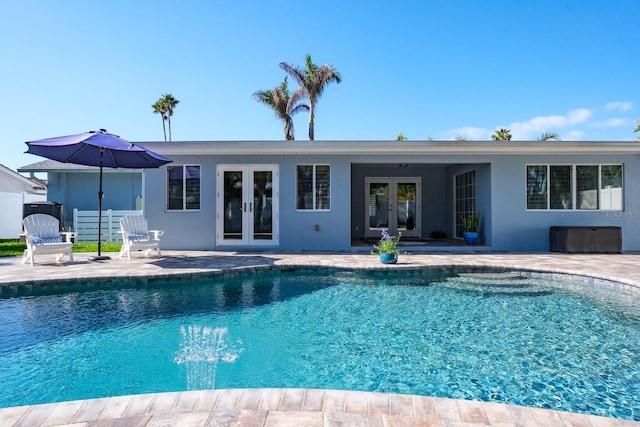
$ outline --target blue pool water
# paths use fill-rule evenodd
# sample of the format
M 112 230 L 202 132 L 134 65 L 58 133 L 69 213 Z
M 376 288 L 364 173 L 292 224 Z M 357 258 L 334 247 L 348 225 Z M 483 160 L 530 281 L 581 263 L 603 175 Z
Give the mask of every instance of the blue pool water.
M 424 275 L 386 275 L 304 271 L 300 272 L 269 272 L 188 282 L 170 282 L 137 286 L 122 284 L 108 289 L 85 287 L 74 290 L 57 288 L 0 298 L 0 407 L 118 395 L 209 388 L 278 387 L 329 388 L 416 394 L 500 402 L 640 420 L 640 307 L 638 294 L 520 277 L 515 273 L 473 273 L 439 277 Z

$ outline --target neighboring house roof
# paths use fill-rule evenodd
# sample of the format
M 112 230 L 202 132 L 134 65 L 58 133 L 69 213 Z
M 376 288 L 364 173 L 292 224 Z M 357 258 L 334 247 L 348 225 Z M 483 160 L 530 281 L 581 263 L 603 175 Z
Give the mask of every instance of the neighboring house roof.
M 96 170 L 100 169 L 96 167 L 79 165 L 68 163 L 64 163 L 53 160 L 46 159 L 42 161 L 27 165 L 19 168 L 18 171 L 21 172 L 44 172 L 58 170 L 90 170 L 94 169 Z
M 99 172 L 99 167 L 93 166 L 78 165 L 78 164 L 60 162 L 48 159 L 42 161 L 24 166 L 18 169 L 19 172 L 29 172 L 31 173 L 40 172 Z M 117 171 L 120 172 L 124 171 L 129 172 L 133 172 L 140 171 L 140 169 L 122 169 L 104 168 L 103 172 Z
M 0 165 L 0 178 L 6 186 L 11 189 L 18 190 L 18 192 L 26 192 L 32 194 L 46 194 L 46 183 L 36 179 L 26 177 L 15 171 L 1 164 Z M 0 184 L 0 188 L 6 187 Z
M 399 154 L 404 155 L 495 155 L 554 154 L 640 154 L 640 144 L 632 141 L 461 141 L 301 141 L 205 141 L 163 142 L 138 142 L 137 144 L 165 156 L 198 154 L 203 155 L 259 155 L 360 155 L 364 154 L 381 155 Z

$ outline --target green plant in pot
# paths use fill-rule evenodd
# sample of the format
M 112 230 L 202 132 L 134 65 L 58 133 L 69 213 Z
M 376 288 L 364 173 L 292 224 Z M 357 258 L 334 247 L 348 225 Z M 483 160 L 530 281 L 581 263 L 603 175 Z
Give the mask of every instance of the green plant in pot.
M 463 237 L 466 243 L 470 245 L 474 245 L 478 243 L 479 237 L 479 229 L 480 217 L 478 213 L 474 212 L 470 212 L 466 217 L 461 217 L 463 226 Z
M 399 252 L 398 245 L 400 238 L 401 234 L 400 233 L 396 236 L 389 235 L 387 227 L 381 230 L 381 239 L 374 247 L 379 255 L 380 261 L 385 264 L 395 264 L 397 261 Z

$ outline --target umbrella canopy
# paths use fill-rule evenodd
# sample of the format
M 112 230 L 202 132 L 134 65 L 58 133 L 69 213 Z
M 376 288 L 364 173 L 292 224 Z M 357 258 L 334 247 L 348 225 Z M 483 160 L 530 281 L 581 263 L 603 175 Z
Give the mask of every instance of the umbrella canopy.
M 93 131 L 75 135 L 57 137 L 27 142 L 28 148 L 27 153 L 37 155 L 65 163 L 70 163 L 91 166 L 102 166 L 112 168 L 132 168 L 136 169 L 149 168 L 157 168 L 172 161 L 171 160 L 123 139 L 116 135 L 108 133 L 102 129 L 98 131 Z
M 102 128 L 100 131 L 91 131 L 80 134 L 64 136 L 26 142 L 28 149 L 26 153 L 34 154 L 64 163 L 70 163 L 91 166 L 96 166 L 100 168 L 100 181 L 98 195 L 99 216 L 98 225 L 98 256 L 93 259 L 109 259 L 101 256 L 101 244 L 102 200 L 103 196 L 102 185 L 103 167 L 116 168 L 131 168 L 135 169 L 156 168 L 173 161 L 162 156 L 107 132 Z

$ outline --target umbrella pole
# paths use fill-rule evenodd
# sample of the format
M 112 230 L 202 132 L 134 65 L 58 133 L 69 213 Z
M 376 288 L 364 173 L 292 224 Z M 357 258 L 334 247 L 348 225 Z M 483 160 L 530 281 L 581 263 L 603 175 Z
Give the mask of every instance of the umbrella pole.
M 98 233 L 98 255 L 88 259 L 92 261 L 107 260 L 112 259 L 108 256 L 101 256 L 101 242 L 102 220 L 102 206 L 103 190 L 102 192 L 103 184 L 103 158 L 104 148 L 100 148 L 100 156 L 99 189 L 98 196 L 99 202 Z
M 102 206 L 103 190 L 102 192 L 103 184 L 103 180 L 102 157 L 102 150 L 101 152 L 100 168 L 99 181 L 99 190 L 98 194 L 99 204 L 98 202 L 99 207 L 98 230 L 98 256 L 101 257 L 101 242 L 102 220 Z

